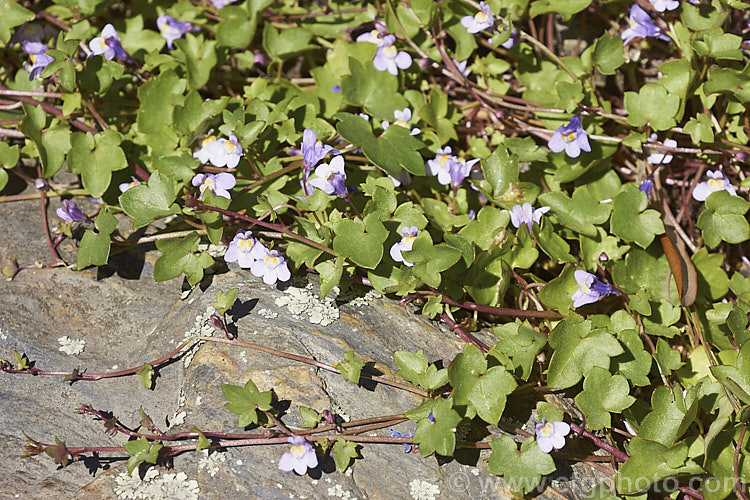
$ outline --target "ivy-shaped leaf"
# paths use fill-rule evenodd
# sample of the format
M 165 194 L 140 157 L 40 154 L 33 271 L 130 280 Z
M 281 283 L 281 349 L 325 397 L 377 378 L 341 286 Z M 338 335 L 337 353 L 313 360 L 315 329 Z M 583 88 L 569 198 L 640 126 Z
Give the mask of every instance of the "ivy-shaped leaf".
M 585 415 L 587 427 L 593 430 L 600 430 L 611 426 L 611 412 L 619 413 L 631 406 L 636 399 L 629 395 L 630 387 L 626 379 L 620 375 L 613 375 L 603 368 L 593 367 L 586 376 L 583 385 L 583 391 L 575 397 L 576 404 Z
M 626 241 L 636 243 L 646 249 L 651 243 L 656 235 L 664 233 L 664 227 L 659 214 L 656 210 L 646 208 L 648 203 L 646 194 L 638 189 L 634 184 L 626 184 L 614 200 L 611 221 L 611 232 Z
M 520 451 L 511 437 L 503 435 L 501 438 L 490 441 L 492 452 L 489 459 L 488 470 L 495 475 L 502 476 L 512 489 L 524 494 L 536 488 L 539 484 L 542 476 L 555 471 L 555 465 L 551 456 L 541 451 L 533 438 L 527 439 L 521 446 Z
M 347 352 L 346 351 L 344 360 L 334 365 L 334 366 L 340 370 L 342 376 L 347 380 L 355 384 L 359 384 L 360 375 L 362 369 L 366 364 L 355 355 L 354 351 L 351 350 Z

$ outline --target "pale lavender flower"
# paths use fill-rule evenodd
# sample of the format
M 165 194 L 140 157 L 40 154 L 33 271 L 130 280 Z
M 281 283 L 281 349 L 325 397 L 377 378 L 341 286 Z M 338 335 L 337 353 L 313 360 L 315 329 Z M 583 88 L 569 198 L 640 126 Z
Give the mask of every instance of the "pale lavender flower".
M 452 164 L 459 160 L 452 154 L 452 150 L 450 146 L 446 146 L 445 148 L 437 150 L 435 158 L 427 161 L 426 170 L 429 175 L 436 176 L 439 183 L 443 185 L 448 185 L 451 181 L 451 174 L 450 172 Z
M 667 153 L 661 152 L 651 152 L 646 144 L 646 148 L 650 153 L 647 159 L 648 162 L 653 165 L 668 164 L 672 161 L 673 157 L 672 155 Z M 677 141 L 672 139 L 667 139 L 663 141 L 663 145 L 669 147 L 677 147 Z M 650 141 L 655 142 L 658 138 L 656 134 L 652 134 L 649 138 Z
M 54 61 L 54 58 L 45 53 L 48 49 L 48 47 L 42 43 L 25 40 L 22 44 L 23 50 L 27 53 L 32 64 L 28 69 L 29 73 L 29 81 L 33 80 L 38 77 L 48 64 Z
M 107 60 L 111 60 L 115 59 L 119 60 L 128 58 L 127 54 L 121 45 L 119 37 L 115 29 L 112 24 L 108 24 L 103 28 L 101 36 L 95 38 L 88 44 L 91 52 L 88 57 L 96 55 L 103 55 Z
M 574 274 L 575 279 L 579 286 L 578 290 L 572 295 L 573 305 L 575 309 L 583 305 L 593 303 L 605 296 L 616 292 L 611 286 L 600 281 L 595 275 L 578 269 Z
M 237 0 L 210 0 L 211 4 L 217 9 L 220 9 L 230 4 L 235 2 Z
M 231 196 L 228 190 L 234 187 L 236 183 L 234 176 L 228 173 L 220 173 L 215 175 L 208 173 L 205 174 L 201 173 L 195 176 L 192 180 L 192 186 L 199 187 L 200 193 L 199 199 L 203 199 L 204 194 L 207 189 L 210 190 L 213 195 L 220 196 L 231 199 Z
M 198 150 L 193 153 L 193 157 L 197 159 L 202 163 L 209 163 L 209 145 L 217 140 L 214 135 L 210 135 L 201 140 L 201 146 Z
M 412 114 L 410 108 L 405 108 L 402 110 L 395 110 L 394 113 L 395 120 L 394 125 L 397 125 L 407 129 L 409 129 L 409 124 L 407 123 L 411 120 Z M 410 135 L 417 135 L 421 133 L 421 129 L 415 127 L 410 129 Z M 387 129 L 390 125 L 389 121 L 384 121 L 380 123 L 383 129 Z
M 734 186 L 732 186 L 727 177 L 721 171 L 717 170 L 718 171 L 708 171 L 707 174 L 710 180 L 699 183 L 694 189 L 692 193 L 693 198 L 698 201 L 705 201 L 710 194 L 721 190 L 725 190 L 735 197 L 737 193 Z
M 518 228 L 525 223 L 530 233 L 534 222 L 540 225 L 542 216 L 550 210 L 550 206 L 543 206 L 535 210 L 530 203 L 527 202 L 522 205 L 514 205 L 510 212 L 511 222 L 514 227 Z
M 254 54 L 253 59 L 254 63 L 259 65 L 264 66 L 268 65 L 270 62 L 270 58 L 263 52 L 258 52 Z
M 509 50 L 513 47 L 514 47 L 518 40 L 518 33 L 515 29 L 511 29 L 511 33 L 509 38 L 505 42 L 501 44 L 502 47 L 508 50 Z
M 304 168 L 310 170 L 316 166 L 318 162 L 326 156 L 329 152 L 334 155 L 338 155 L 339 151 L 331 146 L 324 144 L 318 140 L 315 132 L 310 129 L 305 129 L 303 132 L 303 138 L 301 148 L 301 153 L 303 156 L 303 162 Z
M 394 35 L 387 35 L 383 40 L 383 44 L 378 47 L 376 54 L 373 60 L 373 64 L 378 71 L 387 71 L 394 75 L 398 75 L 398 69 L 404 70 L 410 67 L 412 63 L 412 57 L 406 52 L 402 51 L 398 51 L 394 44 L 396 39 Z
M 435 423 L 435 418 L 433 414 L 433 410 L 430 410 L 430 413 L 428 415 L 428 420 L 433 423 Z
M 243 154 L 243 149 L 234 134 L 230 132 L 228 139 L 221 139 L 210 142 L 206 147 L 208 155 L 208 159 L 211 164 L 217 167 L 235 168 L 238 164 Z
M 461 158 L 459 158 L 450 163 L 449 169 L 449 173 L 451 181 L 451 184 L 455 190 L 463 181 L 467 177 L 471 174 L 473 166 L 481 160 L 475 159 L 467 161 Z
M 677 9 L 679 6 L 679 0 L 650 0 L 650 2 L 656 11 L 661 12 L 669 11 Z
M 257 249 L 253 255 L 257 259 L 252 263 L 250 267 L 251 272 L 254 276 L 263 278 L 264 283 L 270 285 L 275 284 L 277 280 L 288 281 L 291 276 L 286 260 L 277 250 L 269 250 L 260 243 L 256 243 Z
M 312 445 L 303 438 L 298 436 L 287 438 L 288 442 L 292 444 L 290 451 L 283 454 L 279 463 L 279 469 L 287 472 L 293 470 L 300 475 L 304 475 L 309 467 L 311 469 L 318 466 L 318 461 L 315 450 Z
M 122 194 L 131 188 L 141 184 L 141 182 L 137 179 L 136 178 L 131 176 L 131 182 L 120 183 L 118 187 Z
M 330 195 L 334 195 L 346 197 L 348 193 L 344 183 L 346 179 L 346 174 L 344 170 L 344 160 L 342 156 L 336 156 L 331 160 L 329 164 L 322 164 L 317 167 L 315 171 L 316 178 L 313 178 L 308 184 L 319 189 Z
M 194 28 L 193 24 L 189 22 L 179 22 L 176 18 L 163 14 L 157 18 L 157 26 L 159 29 L 161 34 L 167 42 L 168 49 L 172 49 L 174 40 L 178 39 L 188 32 L 193 30 Z
M 266 254 L 265 249 L 262 244 L 253 238 L 251 231 L 238 231 L 229 245 L 224 257 L 225 262 L 237 262 L 241 268 L 251 268 L 255 261 L 266 258 Z
M 400 433 L 390 428 L 387 429 L 392 437 L 398 437 L 402 438 L 406 437 L 410 438 L 414 436 L 414 432 L 410 431 L 406 433 Z M 404 446 L 404 453 L 408 453 L 412 451 L 413 444 L 408 443 L 402 443 Z
M 653 24 L 653 20 L 645 11 L 636 4 L 631 7 L 629 18 L 629 26 L 626 30 L 622 32 L 621 37 L 625 46 L 632 40 L 636 38 L 656 37 L 665 41 L 670 39 L 663 33 L 660 28 Z
M 651 176 L 646 177 L 639 186 L 639 190 L 645 192 L 648 198 L 652 195 L 654 184 L 653 177 Z
M 558 450 L 564 447 L 565 443 L 565 437 L 570 433 L 570 425 L 561 421 L 551 422 L 547 422 L 544 417 L 541 422 L 536 424 L 535 429 L 537 443 L 541 451 L 548 454 L 553 448 Z
M 494 22 L 494 18 L 489 6 L 482 1 L 479 5 L 480 9 L 474 16 L 466 16 L 461 19 L 461 24 L 466 28 L 468 32 L 474 34 L 493 26 Z
M 576 158 L 579 156 L 581 151 L 591 152 L 591 148 L 589 143 L 587 133 L 581 128 L 581 120 L 579 116 L 575 114 L 567 125 L 560 126 L 548 142 L 548 147 L 554 152 L 560 152 L 564 150 L 569 157 Z
M 383 45 L 386 36 L 388 36 L 387 30 L 385 24 L 380 21 L 376 20 L 374 22 L 374 29 L 370 31 L 360 34 L 356 39 L 357 42 L 367 42 L 375 44 L 379 47 Z
M 63 206 L 57 209 L 56 212 L 59 217 L 65 221 L 69 223 L 78 222 L 84 222 L 89 220 L 89 217 L 80 210 L 75 203 L 69 200 L 63 200 Z
M 468 61 L 462 61 L 460 62 L 455 59 L 452 59 L 453 64 L 462 76 L 467 77 L 471 74 L 471 70 L 467 69 L 467 67 Z
M 407 266 L 412 267 L 414 264 L 407 261 L 402 255 L 402 251 L 410 251 L 419 232 L 418 228 L 415 225 L 410 227 L 404 227 L 401 229 L 402 239 L 393 245 L 390 250 L 390 257 L 396 262 L 402 262 Z
M 340 93 L 341 91 L 341 85 L 339 84 L 335 84 L 331 89 L 332 92 L 336 93 Z

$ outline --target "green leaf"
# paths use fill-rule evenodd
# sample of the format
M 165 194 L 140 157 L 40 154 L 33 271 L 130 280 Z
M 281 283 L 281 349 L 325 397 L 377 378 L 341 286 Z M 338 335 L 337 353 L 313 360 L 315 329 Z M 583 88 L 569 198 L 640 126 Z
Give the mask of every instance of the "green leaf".
M 499 339 L 498 343 L 490 350 L 489 355 L 501 354 L 510 358 L 512 362 L 510 368 L 514 369 L 514 373 L 520 380 L 527 380 L 531 372 L 536 356 L 543 350 L 547 340 L 545 336 L 535 331 L 527 321 L 521 322 L 517 320 L 513 323 L 508 323 L 494 328 L 493 332 Z
M 184 53 L 186 62 L 188 81 L 190 88 L 195 89 L 199 89 L 209 81 L 211 71 L 217 62 L 216 48 L 217 42 L 209 40 L 205 42 L 202 35 L 196 36 L 190 33 L 186 33 L 184 37 L 175 41 L 175 45 Z
M 274 60 L 279 61 L 289 58 L 305 50 L 312 48 L 308 43 L 312 38 L 313 34 L 309 31 L 303 28 L 293 27 L 285 29 L 279 33 L 270 23 L 266 23 L 263 34 L 263 47 L 266 53 Z
M 455 432 L 456 427 L 461 420 L 460 414 L 452 409 L 452 399 L 448 398 L 439 401 L 432 406 L 432 411 L 435 422 L 430 421 L 426 413 L 419 421 L 413 440 L 414 443 L 419 445 L 420 454 L 424 457 L 428 456 L 434 453 L 445 456 L 452 456 L 455 449 L 455 445 L 456 441 Z
M 217 293 L 217 297 L 215 301 L 211 304 L 216 310 L 219 315 L 224 315 L 232 306 L 236 300 L 237 294 L 239 290 L 238 288 L 233 288 L 225 292 L 219 290 Z
M 636 243 L 646 249 L 651 243 L 656 235 L 664 233 L 664 227 L 659 213 L 652 209 L 646 209 L 648 202 L 646 194 L 638 189 L 634 184 L 626 184 L 614 200 L 611 221 L 611 232 L 626 241 Z
M 619 373 L 625 376 L 633 385 L 640 386 L 646 386 L 650 385 L 649 375 L 652 364 L 652 355 L 644 349 L 643 342 L 636 331 L 632 329 L 625 329 L 618 332 L 616 336 L 626 350 L 623 354 L 613 359 L 613 365 Z
M 341 279 L 345 262 L 344 257 L 338 257 L 334 260 L 326 260 L 316 265 L 315 268 L 320 277 L 320 293 L 321 297 L 325 297 L 334 287 L 338 285 Z
M 638 93 L 634 92 L 626 92 L 624 96 L 625 107 L 628 112 L 627 121 L 630 125 L 639 127 L 648 124 L 655 130 L 667 130 L 675 125 L 675 119 L 680 107 L 680 98 L 668 92 L 666 88 L 660 84 L 649 83 L 642 86 Z
M 639 431 L 639 437 L 645 440 L 655 441 L 665 446 L 670 447 L 680 438 L 695 419 L 698 409 L 698 401 L 689 390 L 685 396 L 680 386 L 674 387 L 672 391 L 669 387 L 660 386 L 652 393 L 651 400 L 652 411 L 643 418 Z
M 501 197 L 508 189 L 511 183 L 517 181 L 519 172 L 518 168 L 518 159 L 516 155 L 509 155 L 507 150 L 502 147 L 497 147 L 491 156 L 481 162 L 482 170 L 487 181 L 489 182 L 495 197 Z
M 140 377 L 142 384 L 148 389 L 152 389 L 153 387 L 155 372 L 153 368 L 150 364 L 146 363 L 141 369 L 136 372 Z
M 196 133 L 202 129 L 202 124 L 210 118 L 218 114 L 226 108 L 229 99 L 226 96 L 216 100 L 204 99 L 197 90 L 191 90 L 184 99 L 184 105 L 178 106 L 174 109 L 174 126 L 176 130 L 184 134 Z M 245 142 L 244 138 L 238 135 L 243 142 Z
M 12 0 L 0 0 L 0 39 L 5 45 L 10 41 L 11 29 L 21 25 L 36 18 L 35 13 L 25 8 Z
M 676 349 L 672 349 L 664 339 L 659 338 L 656 345 L 656 353 L 653 355 L 660 368 L 662 373 L 666 376 L 671 375 L 672 371 L 678 370 L 684 363 L 681 360 L 680 352 Z
M 620 375 L 613 375 L 603 368 L 593 367 L 586 376 L 583 385 L 583 391 L 574 398 L 579 408 L 586 416 L 586 424 L 589 429 L 600 430 L 611 426 L 611 412 L 619 413 L 633 404 L 635 400 L 629 393 L 630 388 L 626 379 Z
M 11 146 L 4 142 L 0 143 L 0 166 L 7 168 L 11 168 L 15 167 L 19 160 L 19 149 L 18 145 Z
M 382 72 L 376 70 L 372 64 L 364 65 L 352 56 L 349 60 L 349 75 L 342 76 L 341 85 L 341 94 L 345 101 L 353 105 L 363 107 L 367 113 L 377 118 L 392 121 L 394 111 L 410 106 L 399 90 L 398 78 L 386 71 Z
M 221 20 L 216 27 L 216 36 L 219 46 L 224 46 L 232 48 L 246 47 L 250 45 L 256 30 L 257 20 L 257 16 L 252 15 L 244 8 L 237 6 L 226 6 L 219 11 Z
M 597 40 L 593 55 L 593 60 L 601 73 L 607 75 L 612 75 L 625 61 L 622 41 L 619 37 L 605 33 L 602 37 Z
M 71 133 L 67 125 L 63 126 L 57 120 L 53 120 L 49 126 L 45 126 L 46 122 L 46 115 L 43 108 L 24 103 L 23 108 L 26 115 L 19 126 L 19 130 L 25 134 L 36 146 L 42 167 L 43 175 L 45 179 L 51 178 L 62 167 L 66 153 L 71 149 L 70 137 Z
M 643 439 L 638 436 L 631 439 L 629 447 L 630 457 L 618 472 L 616 479 L 617 491 L 624 495 L 631 495 L 645 491 L 654 483 L 668 477 L 680 474 L 701 474 L 704 470 L 691 461 L 686 464 L 688 453 L 688 447 L 686 443 L 682 442 L 672 447 L 668 447 L 656 442 Z
M 690 133 L 693 143 L 700 146 L 701 144 L 712 143 L 714 140 L 714 132 L 709 118 L 704 113 L 699 113 L 696 118 L 691 118 L 685 126 L 685 131 Z
M 127 167 L 127 161 L 125 155 L 120 146 L 121 141 L 120 134 L 111 129 L 107 129 L 94 136 L 89 133 L 75 132 L 72 137 L 71 147 L 68 157 L 68 167 L 70 171 L 81 175 L 84 188 L 95 198 L 101 197 L 109 187 L 113 171 L 120 170 Z
M 750 238 L 750 225 L 744 215 L 750 208 L 750 203 L 738 196 L 733 196 L 724 189 L 710 194 L 706 200 L 706 208 L 701 214 L 696 225 L 702 230 L 704 240 L 708 246 L 714 248 L 722 241 L 734 244 L 742 243 Z
M 249 379 L 244 387 L 230 384 L 222 384 L 222 392 L 227 401 L 225 407 L 230 411 L 238 415 L 238 427 L 243 428 L 258 423 L 258 415 L 256 409 L 263 411 L 267 411 L 271 409 L 271 403 L 273 396 L 272 391 L 259 392 L 256 385 Z
M 529 6 L 529 16 L 533 18 L 542 14 L 553 13 L 562 15 L 564 20 L 569 20 L 572 15 L 582 11 L 590 5 L 592 0 L 536 0 Z
M 497 235 L 509 224 L 510 220 L 509 212 L 506 210 L 501 210 L 492 206 L 488 205 L 480 210 L 474 220 L 460 230 L 459 234 L 467 238 L 483 250 L 489 249 Z
M 199 283 L 203 277 L 203 270 L 209 267 L 213 262 L 211 256 L 204 252 L 196 253 L 200 237 L 197 233 L 192 233 L 183 238 L 158 240 L 155 247 L 163 253 L 154 264 L 154 280 L 159 281 L 165 281 L 176 278 L 184 273 L 188 281 L 192 285 Z
M 541 476 L 554 472 L 556 468 L 552 457 L 548 454 L 541 451 L 533 438 L 527 439 L 521 446 L 520 451 L 511 437 L 503 436 L 499 439 L 491 440 L 490 445 L 492 449 L 488 464 L 488 471 L 496 475 L 502 476 L 512 489 L 525 494 L 538 486 L 541 480 Z
M 367 269 L 374 269 L 382 259 L 383 253 L 383 245 L 388 236 L 387 231 L 375 213 L 364 217 L 364 222 L 358 219 L 345 219 L 336 224 L 335 231 L 336 236 L 333 241 L 333 247 L 336 253 Z
M 331 451 L 334 455 L 334 459 L 339 470 L 343 472 L 348 468 L 352 460 L 358 456 L 357 447 L 357 443 L 348 441 L 342 438 L 339 438 L 334 444 Z
M 119 197 L 120 204 L 127 215 L 133 218 L 133 227 L 137 228 L 145 226 L 157 219 L 173 214 L 179 213 L 180 207 L 173 203 L 176 197 L 172 180 L 157 171 L 151 174 L 148 183 L 132 187 Z
M 175 105 L 180 105 L 184 102 L 182 94 L 186 86 L 186 81 L 178 77 L 174 70 L 171 69 L 163 72 L 153 79 L 146 82 L 138 88 L 138 98 L 141 103 L 137 117 L 138 130 L 146 134 L 158 132 L 163 126 L 173 124 L 173 109 Z
M 496 425 L 499 421 L 505 408 L 507 395 L 511 394 L 517 385 L 515 380 L 511 374 L 506 371 L 504 367 L 500 366 L 496 366 L 489 369 L 478 378 L 477 382 L 473 387 L 467 399 L 478 415 L 486 422 L 492 425 Z
M 359 384 L 361 369 L 365 366 L 364 362 L 357 358 L 353 350 L 351 350 L 347 352 L 346 351 L 344 360 L 333 366 L 339 369 L 343 378 L 355 384 Z
M 309 407 L 300 406 L 300 415 L 303 421 L 300 427 L 307 428 L 315 428 L 322 418 L 322 414 Z
M 116 217 L 110 213 L 109 209 L 104 208 L 97 216 L 95 220 L 95 226 L 98 231 L 86 230 L 81 240 L 77 257 L 77 269 L 82 269 L 90 265 L 102 266 L 107 264 L 111 244 L 110 235 L 116 227 L 117 223 Z
M 568 317 L 556 326 L 550 335 L 548 341 L 554 351 L 550 360 L 548 372 L 548 387 L 558 389 L 564 389 L 574 385 L 595 366 L 608 370 L 610 365 L 610 358 L 618 355 L 624 352 L 619 342 L 608 332 L 602 329 L 591 330 L 591 323 L 572 312 Z
M 419 385 L 428 390 L 434 390 L 444 385 L 448 380 L 448 373 L 446 369 L 437 369 L 434 364 L 429 364 L 427 359 L 424 354 L 423 350 L 419 350 L 417 353 L 413 354 L 407 351 L 397 351 L 393 353 L 394 361 L 399 368 L 396 374 L 413 383 Z
M 163 445 L 147 441 L 145 437 L 141 437 L 137 440 L 129 441 L 123 446 L 131 457 L 128 461 L 128 474 L 130 475 L 140 463 L 144 462 L 155 464 L 158 458 L 159 452 Z
M 724 365 L 711 366 L 711 372 L 735 397 L 739 399 L 745 404 L 750 404 L 750 342 L 745 342 L 741 348 L 737 356 L 736 366 Z
M 606 222 L 612 209 L 610 205 L 598 203 L 591 195 L 586 186 L 581 186 L 575 189 L 571 199 L 561 192 L 551 192 L 541 195 L 539 199 L 542 204 L 551 207 L 552 211 L 557 217 L 560 223 L 573 230 L 591 237 L 596 237 L 598 233 L 595 224 L 602 224 Z

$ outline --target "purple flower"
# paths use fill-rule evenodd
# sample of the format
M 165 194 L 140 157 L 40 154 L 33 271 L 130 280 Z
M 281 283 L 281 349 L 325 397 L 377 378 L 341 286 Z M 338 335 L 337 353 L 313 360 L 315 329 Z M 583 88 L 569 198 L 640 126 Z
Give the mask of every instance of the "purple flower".
M 275 284 L 277 280 L 288 281 L 291 276 L 286 260 L 277 250 L 269 250 L 260 243 L 256 243 L 257 248 L 254 255 L 256 259 L 250 266 L 251 273 L 257 277 L 262 277 L 264 282 L 269 285 Z
M 47 46 L 39 42 L 25 40 L 22 44 L 23 50 L 27 53 L 32 64 L 28 69 L 29 73 L 29 81 L 33 80 L 38 77 L 48 64 L 54 61 L 54 58 L 46 54 L 45 51 L 49 49 Z
M 128 55 L 121 46 L 119 37 L 112 24 L 107 24 L 102 31 L 102 35 L 93 39 L 89 44 L 91 52 L 88 57 L 91 57 L 95 55 L 102 55 L 108 60 L 116 59 L 118 60 L 127 59 Z
M 430 413 L 428 415 L 428 420 L 433 423 L 435 423 L 435 419 L 433 414 L 433 410 L 430 410 Z
M 469 160 L 468 162 L 463 159 L 456 159 L 449 164 L 449 173 L 451 181 L 451 184 L 455 190 L 462 183 L 464 179 L 470 175 L 473 166 L 481 160 L 477 159 Z
M 541 451 L 548 454 L 553 448 L 558 450 L 565 446 L 565 437 L 570 433 L 570 425 L 561 421 L 551 422 L 547 422 L 544 417 L 542 421 L 535 426 L 536 440 Z
M 451 181 L 451 175 L 450 170 L 452 164 L 459 160 L 452 154 L 452 150 L 450 146 L 446 146 L 445 148 L 437 150 L 435 158 L 427 161 L 426 170 L 429 175 L 437 176 L 438 182 L 443 185 L 448 185 Z
M 650 153 L 647 159 L 648 163 L 655 165 L 668 164 L 672 161 L 673 157 L 672 155 L 667 153 L 661 152 L 650 152 L 649 148 L 646 145 L 646 148 Z M 663 141 L 663 145 L 672 148 L 677 147 L 677 142 L 672 139 L 667 139 Z M 649 140 L 655 142 L 658 138 L 656 134 L 651 134 Z
M 293 470 L 300 475 L 304 475 L 308 468 L 314 468 L 318 466 L 318 462 L 315 450 L 312 445 L 303 438 L 298 436 L 287 438 L 288 442 L 292 444 L 290 451 L 283 454 L 279 463 L 279 469 L 287 472 Z
M 340 93 L 341 91 L 341 85 L 339 84 L 337 84 L 332 87 L 331 91 L 335 93 Z
M 214 196 L 221 196 L 230 199 L 232 198 L 228 190 L 234 187 L 236 183 L 234 176 L 228 173 L 220 173 L 215 175 L 208 173 L 205 174 L 201 173 L 195 176 L 192 180 L 192 186 L 199 187 L 200 193 L 199 199 L 203 199 L 204 192 L 208 189 Z
M 647 176 L 649 177 L 645 178 L 639 186 L 639 190 L 645 192 L 648 198 L 652 195 L 654 185 L 653 178 L 652 176 Z
M 735 188 L 730 183 L 727 177 L 721 171 L 717 170 L 718 171 L 708 171 L 707 174 L 710 180 L 699 183 L 694 189 L 692 193 L 693 198 L 698 201 L 705 201 L 710 194 L 724 189 L 734 196 L 737 194 Z
M 22 43 L 25 41 L 36 42 L 40 43 L 56 36 L 57 30 L 53 27 L 48 25 L 44 26 L 33 23 L 25 23 L 16 30 L 11 39 L 11 43 Z
M 414 436 L 414 432 L 410 431 L 403 434 L 396 431 L 390 428 L 387 429 L 392 437 L 398 437 L 402 438 L 406 437 L 410 438 Z M 413 444 L 408 443 L 402 443 L 404 446 L 404 453 L 408 453 L 412 451 Z
M 243 149 L 234 134 L 230 132 L 228 139 L 221 139 L 210 142 L 206 147 L 207 156 L 210 163 L 217 167 L 235 168 L 238 164 L 243 154 Z
M 74 202 L 67 200 L 63 200 L 63 206 L 57 209 L 56 212 L 59 217 L 65 221 L 69 223 L 78 222 L 84 222 L 89 220 L 88 216 L 81 211 Z
M 526 224 L 529 232 L 531 232 L 533 221 L 540 225 L 541 221 L 541 217 L 551 209 L 547 206 L 543 206 L 535 210 L 530 203 L 527 202 L 522 205 L 514 205 L 510 212 L 511 222 L 514 227 L 519 228 L 522 224 Z
M 554 152 L 560 152 L 564 150 L 569 157 L 576 158 L 579 156 L 581 151 L 591 152 L 591 148 L 588 139 L 587 133 L 582 129 L 580 116 L 576 115 L 571 118 L 570 122 L 566 125 L 560 126 L 550 139 L 547 146 Z
M 669 11 L 677 9 L 679 6 L 679 0 L 650 0 L 650 2 L 656 11 L 661 12 Z
M 251 231 L 238 231 L 230 243 L 227 251 L 224 257 L 225 262 L 237 262 L 241 268 L 251 268 L 254 263 L 258 260 L 266 257 L 265 249 L 262 244 L 253 238 Z
M 402 262 L 407 266 L 412 267 L 414 264 L 407 261 L 402 255 L 401 251 L 410 251 L 419 232 L 418 228 L 415 225 L 410 227 L 404 227 L 401 229 L 402 239 L 391 247 L 390 251 L 390 255 L 395 262 Z
M 385 37 L 388 35 L 387 30 L 385 24 L 380 21 L 376 20 L 374 22 L 374 29 L 368 32 L 363 33 L 359 35 L 356 39 L 357 42 L 367 42 L 375 44 L 379 47 L 383 45 Z
M 621 37 L 625 46 L 632 40 L 639 37 L 643 38 L 650 37 L 656 37 L 665 41 L 670 40 L 667 36 L 663 34 L 660 28 L 653 24 L 651 17 L 641 8 L 635 3 L 631 8 L 629 16 L 629 26 L 626 30 L 622 32 Z
M 593 303 L 605 296 L 616 292 L 611 286 L 600 281 L 595 275 L 581 270 L 576 270 L 574 275 L 579 287 L 572 296 L 574 308 L 577 308 L 583 305 Z
M 193 24 L 189 22 L 179 22 L 176 18 L 163 14 L 157 18 L 157 26 L 159 29 L 162 36 L 166 39 L 168 48 L 172 50 L 174 40 L 181 38 L 186 33 L 194 29 Z
M 480 9 L 474 16 L 466 16 L 461 19 L 461 24 L 466 28 L 468 32 L 474 34 L 493 26 L 494 22 L 494 18 L 489 6 L 482 1 L 479 5 Z
M 330 164 L 321 164 L 315 170 L 316 177 L 309 182 L 310 185 L 323 191 L 330 195 L 335 195 L 344 197 L 348 196 L 348 192 L 344 183 L 346 179 L 346 174 L 344 170 L 344 160 L 342 156 L 336 156 L 330 162 Z
M 135 177 L 131 177 L 131 182 L 127 183 L 120 183 L 118 187 L 121 192 L 122 193 L 126 192 L 129 189 L 133 187 L 141 184 L 141 182 L 137 179 Z
M 211 4 L 217 9 L 220 9 L 230 4 L 235 2 L 237 0 L 210 0 Z
M 329 145 L 324 144 L 318 140 L 315 132 L 310 129 L 305 129 L 303 133 L 303 138 L 301 148 L 301 153 L 303 156 L 303 160 L 304 168 L 310 170 L 322 159 L 330 152 L 335 155 L 339 154 L 338 150 Z
M 387 71 L 394 75 L 398 75 L 398 69 L 404 70 L 410 67 L 412 63 L 412 57 L 406 52 L 398 51 L 394 45 L 395 41 L 395 36 L 391 35 L 387 35 L 383 40 L 383 44 L 378 47 L 376 54 L 373 60 L 373 64 L 378 71 Z

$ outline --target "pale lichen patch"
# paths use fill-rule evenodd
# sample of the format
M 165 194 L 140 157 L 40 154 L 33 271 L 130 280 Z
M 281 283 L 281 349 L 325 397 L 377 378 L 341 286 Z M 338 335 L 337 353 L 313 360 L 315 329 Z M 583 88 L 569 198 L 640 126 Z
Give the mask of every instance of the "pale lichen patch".
M 440 493 L 439 485 L 435 485 L 423 480 L 415 479 L 409 483 L 411 497 L 415 500 L 434 500 Z
M 335 299 L 328 297 L 321 299 L 312 291 L 313 287 L 311 283 L 304 288 L 290 287 L 284 290 L 285 295 L 276 299 L 275 304 L 281 307 L 286 307 L 293 316 L 306 316 L 308 321 L 313 324 L 318 324 L 322 326 L 328 326 L 341 317 L 339 311 L 335 304 Z
M 226 460 L 226 452 L 216 451 L 210 452 L 206 449 L 203 450 L 201 450 L 201 457 L 198 464 L 199 469 L 205 469 L 211 477 L 215 476 L 219 471 Z
M 85 348 L 85 340 L 81 339 L 72 339 L 66 336 L 64 336 L 57 339 L 60 346 L 59 351 L 69 355 L 77 355 L 83 352 Z
M 120 473 L 115 479 L 114 491 L 119 499 L 180 500 L 195 500 L 199 499 L 200 489 L 197 481 L 188 479 L 184 472 L 161 474 L 154 468 L 149 469 L 141 481 L 137 467 L 130 476 L 127 472 Z

